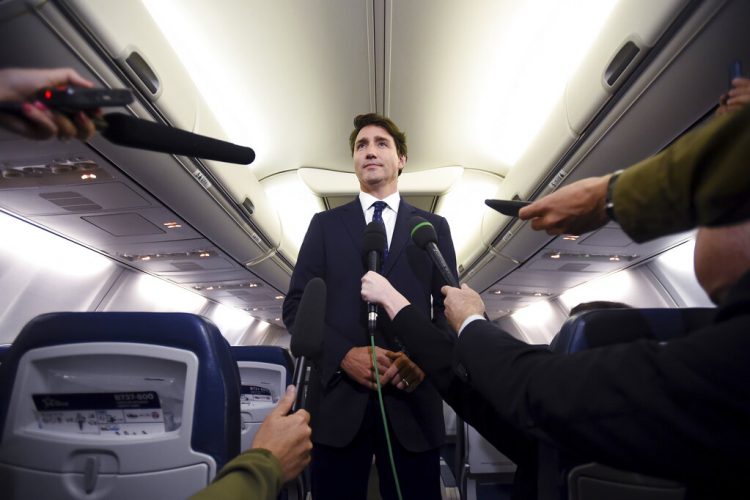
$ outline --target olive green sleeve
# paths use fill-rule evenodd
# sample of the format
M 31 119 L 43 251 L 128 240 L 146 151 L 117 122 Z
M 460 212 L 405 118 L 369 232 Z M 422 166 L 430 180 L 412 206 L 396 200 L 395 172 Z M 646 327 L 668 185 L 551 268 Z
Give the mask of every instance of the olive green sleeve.
M 280 463 L 267 449 L 252 449 L 244 452 L 225 465 L 217 475 L 213 483 L 191 497 L 191 500 L 276 500 L 282 486 L 282 471 Z
M 743 110 L 713 119 L 704 126 L 687 134 L 655 156 L 638 163 L 625 170 L 615 184 L 613 194 L 615 214 L 621 226 L 634 241 L 641 242 L 665 235 L 691 229 L 697 225 L 710 226 L 735 223 L 750 217 L 750 106 L 746 106 Z

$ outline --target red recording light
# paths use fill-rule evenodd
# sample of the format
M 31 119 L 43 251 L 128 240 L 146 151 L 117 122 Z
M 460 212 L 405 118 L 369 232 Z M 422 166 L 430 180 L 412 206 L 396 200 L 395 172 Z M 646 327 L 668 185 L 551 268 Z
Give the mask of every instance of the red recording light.
M 50 100 L 52 97 L 52 91 L 48 89 L 44 92 L 44 98 L 48 100 Z

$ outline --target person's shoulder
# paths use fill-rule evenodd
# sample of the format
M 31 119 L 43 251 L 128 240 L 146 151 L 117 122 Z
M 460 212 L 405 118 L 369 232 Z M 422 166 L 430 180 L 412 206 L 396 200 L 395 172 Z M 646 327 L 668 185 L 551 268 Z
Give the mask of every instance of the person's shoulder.
M 411 216 L 418 216 L 423 218 L 427 220 L 433 224 L 447 222 L 445 218 L 437 214 L 419 208 L 412 205 L 407 202 L 402 198 L 400 210 L 407 210 L 410 217 Z
M 321 219 L 327 219 L 338 216 L 342 214 L 347 213 L 353 210 L 360 211 L 361 213 L 361 205 L 359 199 L 355 198 L 355 199 L 351 201 L 335 207 L 316 213 L 315 216 Z

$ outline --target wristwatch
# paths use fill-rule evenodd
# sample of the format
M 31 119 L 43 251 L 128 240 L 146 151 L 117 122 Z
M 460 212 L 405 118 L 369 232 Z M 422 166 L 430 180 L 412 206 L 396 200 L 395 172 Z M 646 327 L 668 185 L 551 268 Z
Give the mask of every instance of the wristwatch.
M 623 170 L 618 170 L 611 175 L 608 181 L 606 193 L 605 204 L 605 212 L 610 221 L 618 222 L 615 214 L 614 207 L 613 196 L 614 186 L 616 182 Z

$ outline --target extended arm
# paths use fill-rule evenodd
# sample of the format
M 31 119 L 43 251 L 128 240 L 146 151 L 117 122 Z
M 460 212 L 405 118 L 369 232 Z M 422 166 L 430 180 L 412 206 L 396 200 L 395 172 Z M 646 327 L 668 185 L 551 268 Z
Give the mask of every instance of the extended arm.
M 711 226 L 738 222 L 750 216 L 750 177 L 747 173 L 746 159 L 750 156 L 750 106 L 740 111 L 716 118 L 704 126 L 687 134 L 662 152 L 623 171 L 613 187 L 613 202 L 616 218 L 628 235 L 638 242 L 689 229 L 696 225 Z M 604 209 L 609 176 L 584 179 L 570 184 L 520 210 L 519 217 L 523 220 L 531 220 L 532 228 L 554 234 L 579 234 L 597 229 L 608 221 Z

